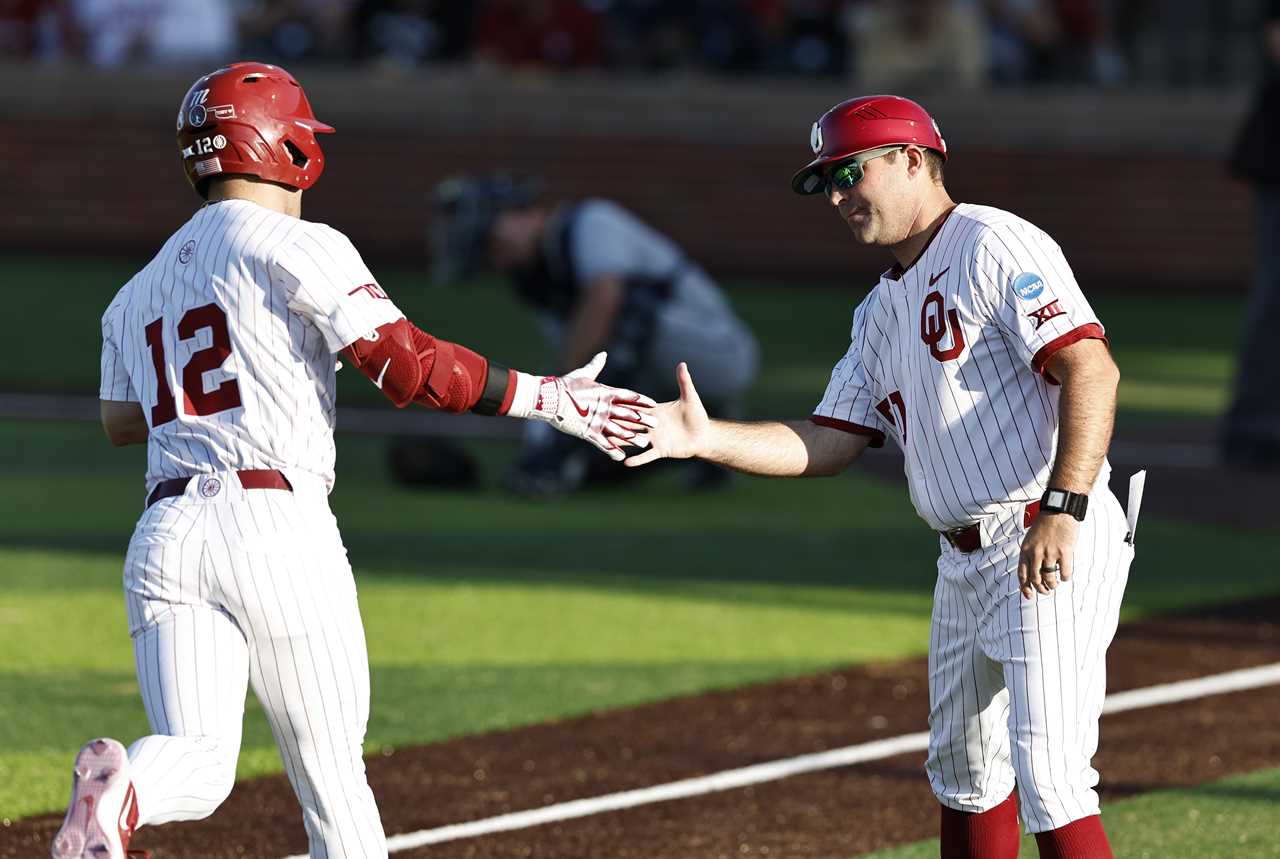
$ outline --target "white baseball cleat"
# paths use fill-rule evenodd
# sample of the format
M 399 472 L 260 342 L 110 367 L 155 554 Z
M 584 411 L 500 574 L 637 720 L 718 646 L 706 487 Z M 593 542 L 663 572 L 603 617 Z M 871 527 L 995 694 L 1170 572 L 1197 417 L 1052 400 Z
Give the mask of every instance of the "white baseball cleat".
M 102 738 L 87 742 L 77 755 L 74 766 L 71 800 L 64 822 L 53 842 L 51 854 L 54 859 L 124 859 L 130 855 L 144 855 L 126 853 L 138 816 L 136 796 L 128 775 L 128 758 L 124 746 L 114 739 Z

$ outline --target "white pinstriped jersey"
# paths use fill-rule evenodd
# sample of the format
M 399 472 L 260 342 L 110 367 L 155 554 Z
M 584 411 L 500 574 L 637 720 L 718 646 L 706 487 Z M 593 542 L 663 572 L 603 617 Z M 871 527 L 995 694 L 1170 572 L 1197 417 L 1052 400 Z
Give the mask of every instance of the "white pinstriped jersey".
M 812 418 L 816 423 L 871 435 L 877 447 L 889 433 L 903 450 L 912 501 L 919 515 L 936 531 L 966 526 L 1010 502 L 1029 502 L 1043 495 L 1056 447 L 1059 389 L 1041 372 L 1054 352 L 1083 338 L 1103 338 L 1103 329 L 1080 289 L 1058 245 L 1040 229 L 1010 213 L 990 207 L 960 203 L 943 222 L 917 260 L 904 271 L 895 265 L 855 310 L 849 349 L 835 367 L 823 398 Z M 1099 479 L 1104 485 L 1110 468 L 1105 462 Z
M 227 200 L 203 207 L 165 243 L 158 255 L 120 290 L 102 317 L 101 400 L 140 402 L 149 424 L 147 489 L 161 480 L 220 470 L 298 468 L 321 476 L 331 488 L 334 478 L 335 352 L 403 315 L 381 289 L 348 238 L 330 227 L 294 218 L 243 200 Z

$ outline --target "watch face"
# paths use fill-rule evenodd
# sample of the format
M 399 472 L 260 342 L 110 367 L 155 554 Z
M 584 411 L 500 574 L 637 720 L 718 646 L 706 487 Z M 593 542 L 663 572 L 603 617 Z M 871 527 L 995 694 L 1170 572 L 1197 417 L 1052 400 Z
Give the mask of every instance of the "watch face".
M 1058 489 L 1047 489 L 1042 499 L 1042 510 L 1049 512 L 1059 512 L 1066 513 L 1080 521 L 1084 520 L 1088 502 L 1088 495 L 1081 493 L 1072 493 Z

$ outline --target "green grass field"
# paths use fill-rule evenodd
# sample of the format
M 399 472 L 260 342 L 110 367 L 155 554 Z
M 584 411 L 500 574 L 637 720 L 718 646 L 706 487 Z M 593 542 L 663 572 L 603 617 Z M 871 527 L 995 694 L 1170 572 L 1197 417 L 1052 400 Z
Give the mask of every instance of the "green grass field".
M 367 748 L 415 743 L 847 664 L 924 655 L 936 548 L 901 489 L 858 475 L 823 481 L 742 480 L 715 496 L 689 495 L 670 474 L 653 477 L 639 493 L 590 493 L 535 505 L 487 489 L 472 493 L 410 492 L 393 486 L 386 473 L 382 438 L 347 435 L 339 437 L 338 484 L 332 498 L 358 577 L 373 669 L 374 704 Z M 112 450 L 95 425 L 3 420 L 0 428 L 0 819 L 53 810 L 65 802 L 70 756 L 86 737 L 105 733 L 131 739 L 147 730 L 134 681 L 119 581 L 122 555 L 142 500 L 142 450 Z M 1125 375 L 1121 419 L 1132 422 L 1211 419 L 1224 404 L 1241 302 L 1214 297 L 1174 296 L 1154 307 L 1146 296 L 1115 296 L 1096 300 Z M 0 390 L 94 393 L 97 379 L 98 315 L 134 264 L 27 259 L 0 263 L 0 281 L 43 283 L 42 291 L 13 291 L 15 319 L 37 319 L 55 299 L 64 342 L 51 349 L 46 331 L 19 329 L 14 359 L 0 366 Z M 1144 518 L 1144 537 L 1125 605 L 1129 616 L 1247 597 L 1276 587 L 1255 571 L 1270 568 L 1276 540 L 1263 534 Z M 814 405 L 847 339 L 849 313 L 859 295 L 776 286 L 744 286 L 734 297 L 763 340 L 766 371 L 751 406 L 755 414 L 802 416 Z M 412 272 L 390 271 L 382 280 L 410 316 L 429 329 L 527 367 L 543 355 L 523 314 L 495 284 L 433 292 Z M 1275 773 L 1237 789 L 1186 793 L 1201 818 L 1246 813 L 1258 791 L 1275 795 Z M 279 772 L 279 762 L 262 714 L 251 703 L 240 775 Z M 362 379 L 346 372 L 340 396 L 344 402 L 376 403 L 380 396 Z M 1115 829 L 1133 802 L 1135 826 L 1153 826 L 1142 797 L 1116 806 L 1107 823 Z M 476 444 L 490 478 L 512 453 L 505 444 Z
M 1122 421 L 1208 419 L 1225 409 L 1243 303 L 1238 295 L 1143 294 L 1097 296 L 1093 303 L 1108 330 L 1115 356 L 1122 368 Z M 57 340 L 51 344 L 49 329 L 33 326 L 16 328 L 10 354 L 31 356 L 36 360 L 4 362 L 0 367 L 0 390 L 97 394 L 100 317 L 108 302 L 145 259 L 122 261 L 57 260 L 42 257 L 0 261 L 3 283 L 40 283 L 41 289 L 10 290 L 6 307 L 15 319 L 46 319 L 51 300 L 58 308 Z M 847 347 L 852 310 L 871 284 L 842 289 L 780 284 L 736 284 L 732 293 L 737 308 L 759 335 L 763 348 L 762 373 L 749 406 L 759 416 L 805 416 L 820 398 L 831 369 Z M 465 343 L 505 363 L 533 370 L 547 360 L 528 315 L 499 283 L 485 282 L 455 287 L 432 287 L 421 272 L 402 268 L 378 269 L 380 281 L 407 315 L 433 334 Z M 348 404 L 381 404 L 382 396 L 358 373 L 340 373 L 339 401 Z

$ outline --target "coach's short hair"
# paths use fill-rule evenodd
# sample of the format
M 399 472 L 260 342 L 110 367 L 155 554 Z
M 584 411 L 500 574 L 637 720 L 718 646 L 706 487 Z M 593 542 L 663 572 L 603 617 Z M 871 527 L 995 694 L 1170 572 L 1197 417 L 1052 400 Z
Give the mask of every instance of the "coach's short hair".
M 929 148 L 922 147 L 927 169 L 934 182 L 942 183 L 944 179 L 944 159 L 941 153 Z M 896 160 L 897 150 L 886 154 L 886 160 L 892 161 Z
M 944 179 L 944 158 L 942 154 L 932 149 L 925 149 L 925 158 L 927 163 L 930 176 L 936 182 L 941 183 Z

